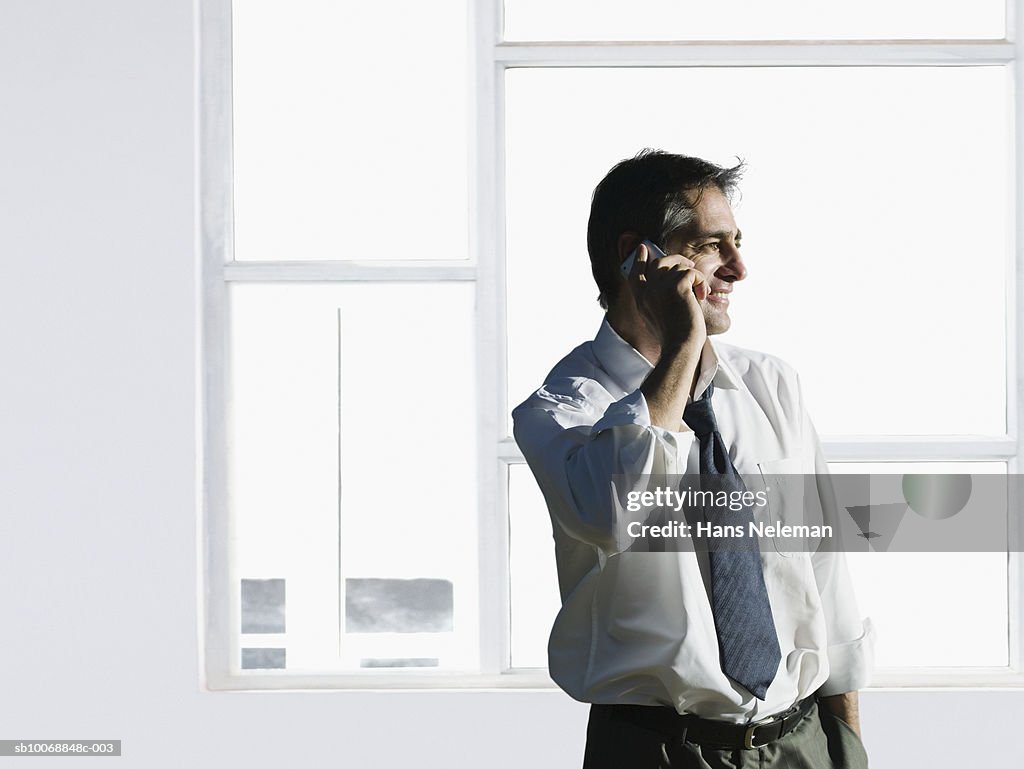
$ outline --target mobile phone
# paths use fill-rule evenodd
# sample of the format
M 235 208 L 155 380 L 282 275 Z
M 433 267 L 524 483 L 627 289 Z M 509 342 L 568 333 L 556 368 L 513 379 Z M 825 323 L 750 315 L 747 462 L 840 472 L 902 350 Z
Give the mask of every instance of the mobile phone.
M 638 252 L 638 247 L 633 250 L 622 264 L 620 269 L 624 277 L 628 278 L 635 262 Z M 652 259 L 665 256 L 665 253 L 655 244 L 649 240 L 644 239 L 642 242 L 647 247 Z

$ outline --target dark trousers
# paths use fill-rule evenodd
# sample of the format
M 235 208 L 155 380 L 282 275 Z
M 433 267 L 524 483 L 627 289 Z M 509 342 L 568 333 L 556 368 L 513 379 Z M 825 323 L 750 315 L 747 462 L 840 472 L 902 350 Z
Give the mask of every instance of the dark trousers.
M 614 716 L 615 706 L 592 706 L 589 720 L 583 769 L 868 769 L 867 755 L 862 742 L 852 728 L 826 708 L 816 703 L 794 729 L 779 739 L 762 747 L 752 749 L 707 747 L 690 741 L 666 736 Z

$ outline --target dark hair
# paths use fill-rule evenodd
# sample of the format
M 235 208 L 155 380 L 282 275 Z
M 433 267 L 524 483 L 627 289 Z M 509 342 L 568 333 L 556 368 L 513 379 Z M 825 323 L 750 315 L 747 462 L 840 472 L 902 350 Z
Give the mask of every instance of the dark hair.
M 612 168 L 594 190 L 588 227 L 587 240 L 593 276 L 600 290 L 599 301 L 605 310 L 613 303 L 622 284 L 619 270 L 618 239 L 623 232 L 631 231 L 662 246 L 674 234 L 691 222 L 695 205 L 704 189 L 713 184 L 731 200 L 745 166 L 740 159 L 734 167 L 725 168 L 699 158 L 669 153 L 659 150 L 643 149 L 635 157 L 621 161 Z M 696 199 L 690 200 L 687 192 L 698 192 Z

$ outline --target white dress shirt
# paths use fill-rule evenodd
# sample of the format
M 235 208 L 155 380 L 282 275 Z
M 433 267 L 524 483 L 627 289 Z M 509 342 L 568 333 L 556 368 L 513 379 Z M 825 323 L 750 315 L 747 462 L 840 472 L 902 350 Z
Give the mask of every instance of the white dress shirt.
M 550 675 L 571 697 L 588 703 L 670 704 L 678 711 L 738 723 L 759 720 L 784 710 L 818 690 L 825 695 L 857 690 L 867 683 L 872 665 L 873 633 L 870 620 L 860 618 L 843 554 L 762 550 L 761 560 L 782 656 L 779 670 L 762 702 L 722 673 L 709 595 L 706 556 L 691 549 L 659 553 L 627 551 L 625 509 L 612 503 L 610 476 L 647 473 L 696 474 L 698 442 L 683 423 L 677 433 L 652 425 L 646 401 L 639 387 L 654 367 L 604 321 L 594 341 L 581 344 L 554 367 L 542 387 L 513 411 L 515 437 L 540 486 L 551 514 L 562 605 L 554 623 L 548 647 Z M 819 441 L 804 407 L 798 378 L 794 370 L 776 357 L 709 340 L 703 349 L 696 394 L 715 382 L 714 407 L 719 429 L 740 475 L 828 473 Z

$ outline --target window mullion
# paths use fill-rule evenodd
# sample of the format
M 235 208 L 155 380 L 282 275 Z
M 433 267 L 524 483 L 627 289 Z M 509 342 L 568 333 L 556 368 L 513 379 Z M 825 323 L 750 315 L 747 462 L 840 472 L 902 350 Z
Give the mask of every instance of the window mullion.
M 325 261 L 249 262 L 235 261 L 223 265 L 223 276 L 226 281 L 315 282 L 417 282 L 472 281 L 477 278 L 477 265 L 464 261 L 405 261 L 385 262 Z
M 495 59 L 507 66 L 550 67 L 609 67 L 690 66 L 873 66 L 884 65 L 933 66 L 997 65 L 1011 63 L 1015 54 L 1014 44 L 1004 40 L 986 41 L 911 41 L 907 42 L 845 41 L 789 41 L 575 43 L 504 43 L 496 46 Z
M 477 256 L 476 347 L 478 416 L 478 495 L 480 602 L 480 658 L 482 674 L 501 674 L 509 667 L 510 653 L 509 538 L 507 500 L 508 476 L 495 450 L 504 434 L 507 378 L 506 365 L 504 171 L 504 94 L 502 65 L 496 62 L 496 46 L 502 35 L 502 0 L 489 0 L 470 4 L 471 54 L 473 58 L 470 114 L 476 119 L 470 134 L 472 138 L 470 167 L 474 170 L 470 197 L 470 253 Z
M 1019 331 L 1019 314 L 1024 305 L 1024 191 L 1024 96 L 1024 16 L 1020 12 L 1017 0 L 1008 0 L 1006 5 L 1007 17 L 1007 34 L 1014 48 L 1013 77 L 1014 166 L 1013 187 L 1010 192 L 1013 205 L 1015 227 L 1013 251 L 1008 258 L 1007 305 L 1007 414 L 1008 430 L 1016 442 L 1015 455 L 1008 463 L 1008 473 L 1015 474 L 1022 471 L 1020 459 L 1020 440 L 1024 430 L 1024 415 L 1020 407 L 1024 394 L 1024 373 L 1020 370 L 1024 357 L 1024 336 Z M 1024 533 L 1020 513 L 1022 500 L 1011 497 L 1008 509 L 1013 513 L 1008 520 L 1011 547 L 1008 556 L 1008 635 L 1010 668 L 1019 672 L 1024 671 L 1024 563 L 1021 558 L 1024 547 Z M 1016 491 L 1018 484 L 1010 484 L 1011 494 Z
M 198 554 L 204 590 L 197 592 L 203 642 L 200 675 L 208 688 L 221 688 L 229 678 L 236 644 L 234 630 L 240 626 L 238 615 L 230 598 L 230 546 L 227 491 L 227 396 L 226 363 L 228 359 L 227 338 L 227 287 L 222 278 L 222 264 L 230 257 L 232 196 L 231 134 L 232 130 L 230 57 L 216 55 L 230 50 L 231 6 L 228 0 L 197 4 L 198 41 L 196 58 L 197 86 L 197 190 L 196 199 L 197 243 L 201 299 L 197 308 L 201 360 L 198 393 L 198 427 L 201 436 L 197 460 L 202 474 L 197 502 L 200 512 L 202 538 Z
M 826 458 L 831 461 L 1011 461 L 1016 450 L 1016 442 L 1009 438 L 986 438 L 970 439 L 959 436 L 932 436 L 915 439 L 865 437 L 861 439 L 822 439 L 822 445 Z M 525 461 L 521 452 L 513 439 L 506 438 L 499 443 L 499 458 L 506 463 L 520 463 Z

